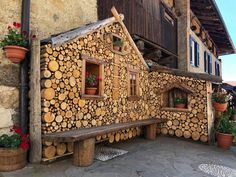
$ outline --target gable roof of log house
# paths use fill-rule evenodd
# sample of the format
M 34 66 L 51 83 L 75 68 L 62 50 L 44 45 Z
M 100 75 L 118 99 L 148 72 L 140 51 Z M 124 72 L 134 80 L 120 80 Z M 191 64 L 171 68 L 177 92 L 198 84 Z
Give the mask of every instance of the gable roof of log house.
M 229 34 L 223 19 L 215 1 L 216 0 L 191 0 L 191 9 L 195 15 L 201 23 L 206 31 L 208 31 L 209 35 L 212 39 L 216 45 L 219 53 L 221 55 L 232 54 L 236 52 L 235 49 L 234 45 Z
M 111 10 L 113 14 L 114 17 L 113 17 L 95 22 L 78 28 L 73 29 L 69 31 L 55 35 L 53 35 L 50 39 L 51 42 L 53 47 L 59 46 L 63 44 L 64 43 L 83 37 L 100 29 L 113 24 L 113 23 L 118 22 L 121 26 L 128 40 L 138 56 L 141 61 L 148 70 L 149 70 L 149 67 L 141 54 L 135 43 L 129 33 L 123 22 L 124 16 L 123 14 L 118 14 L 114 6 Z

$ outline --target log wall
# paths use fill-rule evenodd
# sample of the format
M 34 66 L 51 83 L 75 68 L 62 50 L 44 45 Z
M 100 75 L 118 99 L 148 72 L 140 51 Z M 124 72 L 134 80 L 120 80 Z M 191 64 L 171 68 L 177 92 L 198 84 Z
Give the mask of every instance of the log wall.
M 149 73 L 146 67 L 142 62 L 119 24 L 117 23 L 100 29 L 85 36 L 66 43 L 61 46 L 53 48 L 50 43 L 41 47 L 41 68 L 42 74 L 41 78 L 42 108 L 42 132 L 43 134 L 74 129 L 92 127 L 137 120 L 146 119 L 153 117 L 160 118 L 167 118 L 170 120 L 160 129 L 163 134 L 175 135 L 178 137 L 190 138 L 204 142 L 208 140 L 206 109 L 207 104 L 206 89 L 206 82 L 186 77 L 176 76 L 169 74 L 154 72 Z M 95 98 L 91 99 L 83 97 L 81 93 L 82 89 L 82 59 L 85 55 L 105 62 L 104 67 L 104 93 L 102 98 Z M 187 90 L 192 90 L 196 92 L 188 96 L 189 100 L 189 104 L 188 109 L 181 111 L 171 108 L 162 111 L 162 96 L 168 89 L 163 92 L 159 91 L 167 88 L 172 84 L 177 84 L 181 82 L 181 86 L 186 86 Z M 68 153 L 72 152 L 72 144 L 68 144 L 57 142 L 43 142 L 43 157 L 48 159 Z M 142 129 L 138 128 L 128 129 L 96 137 L 97 141 L 107 140 L 111 143 L 128 139 L 140 135 Z M 128 85 L 128 72 L 129 68 L 138 71 L 139 83 L 138 89 L 139 93 L 139 100 L 129 100 L 127 87 Z M 107 38 L 109 33 L 114 33 L 123 39 L 125 43 L 127 52 L 124 54 L 119 54 L 110 48 L 110 44 L 111 39 Z

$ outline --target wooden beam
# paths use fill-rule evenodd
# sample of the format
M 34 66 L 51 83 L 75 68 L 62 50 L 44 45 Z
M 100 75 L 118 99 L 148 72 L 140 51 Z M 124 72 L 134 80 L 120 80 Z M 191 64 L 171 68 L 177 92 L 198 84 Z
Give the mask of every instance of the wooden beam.
M 159 66 L 155 65 L 151 67 L 151 71 L 155 72 L 155 71 L 157 72 L 168 73 L 173 75 L 182 76 L 193 78 L 201 80 L 209 81 L 214 82 L 221 83 L 222 81 L 222 77 L 218 76 L 211 75 L 203 73 L 194 73 L 190 72 L 177 69 L 175 69 Z
M 30 106 L 29 111 L 30 109 L 30 116 L 29 114 L 30 120 L 29 119 L 30 127 L 29 125 L 30 130 L 30 157 L 29 159 L 31 163 L 37 163 L 41 162 L 42 154 L 42 150 L 41 129 L 41 105 L 40 74 L 40 40 L 38 39 L 33 39 L 31 45 L 31 54 L 30 75 L 30 90 L 29 94 L 30 100 Z M 34 32 L 31 33 L 34 34 L 37 36 L 39 36 Z

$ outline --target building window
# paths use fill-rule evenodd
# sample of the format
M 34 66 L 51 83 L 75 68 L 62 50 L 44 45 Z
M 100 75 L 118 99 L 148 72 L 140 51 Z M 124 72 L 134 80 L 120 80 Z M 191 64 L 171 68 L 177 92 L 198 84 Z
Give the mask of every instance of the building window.
M 205 51 L 204 54 L 204 71 L 209 74 L 212 74 L 212 57 L 209 53 Z
M 216 76 L 220 76 L 221 75 L 220 70 L 220 65 L 216 60 L 215 65 L 215 74 Z
M 200 48 L 198 43 L 193 39 L 191 35 L 190 36 L 190 41 L 189 39 L 190 43 L 190 63 L 192 66 L 199 67 L 200 61 Z
M 175 108 L 177 104 L 181 104 L 184 106 L 181 108 L 185 109 L 187 106 L 187 100 L 188 94 L 182 90 L 178 88 L 172 88 L 172 89 L 167 92 L 166 91 L 163 95 L 162 102 L 162 107 L 164 107 Z
M 83 55 L 82 57 L 83 61 L 82 74 L 82 97 L 89 97 L 87 98 L 94 97 L 99 97 L 103 96 L 104 88 L 104 62 L 95 58 L 91 58 L 86 55 Z
M 139 97 L 138 88 L 139 90 L 138 86 L 139 82 L 138 81 L 138 72 L 130 69 L 128 69 L 128 97 L 131 99 L 138 99 Z

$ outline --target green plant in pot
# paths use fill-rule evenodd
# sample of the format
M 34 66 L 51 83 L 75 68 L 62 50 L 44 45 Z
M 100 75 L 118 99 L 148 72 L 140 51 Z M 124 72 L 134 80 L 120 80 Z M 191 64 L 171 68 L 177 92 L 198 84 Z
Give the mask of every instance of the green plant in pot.
M 176 97 L 175 96 L 174 101 L 175 108 L 185 108 L 186 106 L 187 99 L 185 98 L 180 97 Z
M 233 139 L 236 135 L 236 124 L 235 122 L 230 120 L 230 114 L 228 113 L 224 113 L 221 117 L 217 125 L 216 130 L 217 134 L 216 132 L 217 142 L 219 147 L 227 150 L 228 149 L 231 147 L 233 140 Z
M 18 127 L 14 126 L 9 134 L 2 134 L 0 137 L 0 171 L 10 171 L 20 169 L 24 167 L 26 165 L 27 151 L 29 148 L 29 135 L 22 132 L 22 130 Z
M 8 27 L 8 33 L 0 43 L 0 47 L 2 47 L 5 52 L 7 58 L 13 63 L 20 63 L 25 57 L 25 55 L 28 50 L 26 47 L 27 45 L 27 39 L 28 35 L 26 31 L 23 31 L 21 34 L 19 31 L 21 27 L 21 24 L 19 23 L 14 22 L 13 25 L 9 26 Z
M 123 45 L 123 41 L 120 39 L 116 37 L 113 37 L 113 49 L 117 51 L 121 51 L 121 49 Z

